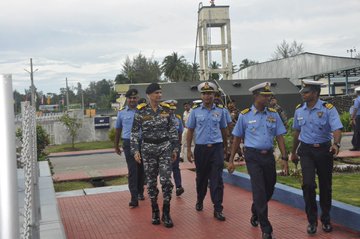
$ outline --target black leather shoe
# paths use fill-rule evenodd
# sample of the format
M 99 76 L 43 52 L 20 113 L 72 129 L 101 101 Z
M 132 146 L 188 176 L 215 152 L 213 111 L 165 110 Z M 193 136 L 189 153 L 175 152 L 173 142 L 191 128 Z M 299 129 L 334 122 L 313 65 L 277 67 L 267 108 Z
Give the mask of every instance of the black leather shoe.
M 202 211 L 203 209 L 203 202 L 197 202 L 196 205 L 196 207 L 195 207 L 197 211 Z
M 272 239 L 273 238 L 271 233 L 269 233 L 263 232 L 262 235 L 262 239 Z
M 314 222 L 313 224 L 309 224 L 307 228 L 307 233 L 310 235 L 312 235 L 316 233 L 317 229 L 317 226 Z
M 333 229 L 333 228 L 331 224 L 332 223 L 323 223 L 322 226 L 323 231 L 327 233 L 331 232 Z
M 142 200 L 141 201 L 145 200 L 145 198 L 143 194 L 139 194 L 138 196 L 138 200 Z
M 184 188 L 182 187 L 180 187 L 176 189 L 176 196 L 179 196 L 184 193 Z
M 252 215 L 251 220 L 250 218 L 250 222 L 253 227 L 257 227 L 259 224 L 257 215 Z
M 129 207 L 133 208 L 138 207 L 138 201 L 133 201 L 129 202 Z
M 220 212 L 214 211 L 214 216 L 217 220 L 221 221 L 225 221 L 226 219 L 222 212 Z

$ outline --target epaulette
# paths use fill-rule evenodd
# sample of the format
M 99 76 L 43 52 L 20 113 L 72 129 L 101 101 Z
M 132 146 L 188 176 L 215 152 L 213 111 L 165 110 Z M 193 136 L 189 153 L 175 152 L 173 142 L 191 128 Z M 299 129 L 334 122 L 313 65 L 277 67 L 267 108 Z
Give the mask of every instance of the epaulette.
M 323 105 L 324 106 L 328 109 L 332 109 L 334 106 L 334 105 L 330 103 L 324 102 Z
M 125 107 L 122 107 L 118 110 L 121 111 L 125 109 Z
M 177 115 L 175 116 L 181 120 L 182 119 L 180 115 L 179 114 L 175 114 Z
M 140 110 L 144 108 L 147 104 L 146 103 L 142 103 L 138 105 L 137 104 L 137 109 Z
M 192 107 L 192 109 L 198 108 L 200 105 L 201 104 L 194 104 Z
M 273 108 L 268 107 L 268 110 L 271 112 L 277 113 L 277 110 Z
M 296 106 L 296 110 L 297 109 L 303 106 L 303 103 L 299 104 Z
M 224 105 L 220 104 L 216 104 L 215 103 L 216 107 L 220 108 L 224 108 Z
M 240 112 L 242 115 L 244 115 L 250 112 L 251 110 L 251 108 L 247 108 L 243 110 Z
M 170 108 L 170 105 L 166 103 L 162 102 L 159 104 L 164 107 Z

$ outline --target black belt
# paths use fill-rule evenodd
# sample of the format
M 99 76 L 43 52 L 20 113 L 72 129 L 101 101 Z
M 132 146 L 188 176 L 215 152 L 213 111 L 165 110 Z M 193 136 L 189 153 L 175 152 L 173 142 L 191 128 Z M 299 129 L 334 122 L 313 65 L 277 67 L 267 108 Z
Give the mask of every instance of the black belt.
M 309 147 L 318 148 L 327 147 L 331 146 L 331 141 L 323 142 L 325 143 L 312 144 L 308 144 L 301 141 L 301 145 L 303 145 Z
M 250 151 L 258 153 L 265 155 L 267 154 L 271 154 L 273 153 L 273 149 L 263 150 L 250 147 L 245 147 L 245 151 Z
M 216 143 L 212 144 L 195 144 L 202 147 L 205 147 L 210 148 L 220 144 L 223 144 L 221 143 Z
M 169 137 L 163 137 L 165 138 L 155 139 L 145 138 L 142 140 L 146 143 L 155 144 L 160 144 L 169 140 Z

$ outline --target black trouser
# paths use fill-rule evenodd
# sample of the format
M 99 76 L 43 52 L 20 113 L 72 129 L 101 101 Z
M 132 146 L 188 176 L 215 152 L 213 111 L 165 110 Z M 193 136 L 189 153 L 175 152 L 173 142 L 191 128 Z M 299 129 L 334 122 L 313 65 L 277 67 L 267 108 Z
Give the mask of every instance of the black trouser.
M 176 161 L 172 162 L 172 166 L 173 176 L 176 188 L 182 187 L 182 185 L 181 172 L 179 167 L 180 157 L 180 152 L 178 152 L 177 155 Z
M 122 139 L 123 143 L 123 148 L 125 155 L 126 160 L 128 169 L 128 185 L 131 195 L 131 201 L 138 201 L 138 195 L 144 193 L 144 168 L 143 163 L 140 164 L 135 161 L 134 157 L 135 156 L 131 154 L 130 145 L 130 140 L 128 139 Z
M 252 214 L 257 215 L 262 231 L 268 233 L 272 233 L 272 227 L 270 222 L 268 219 L 268 202 L 271 198 L 273 194 L 276 181 L 276 175 L 275 160 L 272 149 L 267 153 L 262 153 L 258 150 L 255 150 L 250 148 L 246 148 L 244 153 L 247 167 L 250 176 L 252 189 L 253 199 L 252 209 Z
M 353 137 L 351 142 L 353 146 L 353 148 L 358 149 L 360 149 L 360 115 L 358 116 L 356 116 L 355 121 L 355 125 L 354 130 Z
M 222 203 L 223 201 L 223 194 L 224 186 L 223 182 L 222 173 L 224 165 L 224 154 L 223 143 L 216 143 L 218 144 L 206 145 L 202 145 L 196 144 L 194 150 L 194 154 L 196 169 L 196 179 L 197 201 L 202 202 L 206 196 L 209 180 L 210 182 L 210 189 L 211 199 L 214 205 L 214 210 L 220 213 L 223 209 Z
M 321 221 L 324 223 L 330 223 L 330 214 L 332 195 L 332 181 L 333 159 L 333 154 L 329 151 L 331 144 L 330 142 L 321 145 L 320 147 L 316 147 L 307 144 L 301 143 L 298 152 L 302 169 L 303 181 L 302 189 L 305 202 L 305 209 L 309 223 L 317 223 L 317 214 L 316 191 L 315 172 L 318 176 L 320 195 L 320 205 L 322 213 L 321 216 Z

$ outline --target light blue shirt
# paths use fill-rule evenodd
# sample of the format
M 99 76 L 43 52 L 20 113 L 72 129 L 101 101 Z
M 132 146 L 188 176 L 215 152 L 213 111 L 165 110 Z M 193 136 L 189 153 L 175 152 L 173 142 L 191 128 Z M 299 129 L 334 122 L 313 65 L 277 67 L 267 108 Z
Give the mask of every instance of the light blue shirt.
M 215 103 L 210 110 L 203 106 L 202 102 L 198 107 L 193 109 L 190 113 L 186 126 L 191 129 L 195 129 L 195 140 L 196 144 L 210 144 L 219 143 L 223 142 L 222 136 L 221 129 L 226 128 L 227 126 L 225 115 L 223 108 L 216 107 Z
M 233 123 L 232 122 L 232 120 L 231 115 L 228 109 L 227 108 L 223 108 L 225 115 L 227 124 Z
M 299 140 L 307 144 L 315 144 L 324 143 L 332 140 L 332 132 L 339 129 L 343 128 L 339 115 L 335 107 L 328 107 L 324 106 L 324 101 L 319 99 L 313 108 L 311 109 L 308 108 L 306 103 L 299 107 L 295 112 L 293 124 L 293 129 L 300 131 Z
M 256 109 L 253 104 L 249 112 L 245 113 L 240 113 L 238 120 L 233 130 L 232 134 L 237 137 L 244 138 L 244 147 L 250 147 L 262 150 L 268 150 L 273 148 L 273 141 L 275 136 L 281 135 L 286 133 L 286 129 L 278 113 L 270 111 L 268 108 L 261 112 Z
M 184 129 L 184 127 L 181 119 L 179 118 L 174 114 L 173 113 L 172 117 L 171 117 L 174 122 L 175 127 L 178 133 L 181 134 L 182 134 L 182 133 Z
M 357 97 L 354 102 L 354 109 L 358 109 L 357 110 L 356 116 L 359 116 L 360 114 L 360 96 L 357 96 Z
M 115 124 L 115 128 L 120 129 L 122 129 L 121 136 L 121 138 L 126 139 L 130 139 L 131 129 L 132 129 L 133 121 L 136 109 L 131 109 L 127 106 L 125 106 L 125 108 L 119 111 L 117 117 L 116 123 Z

